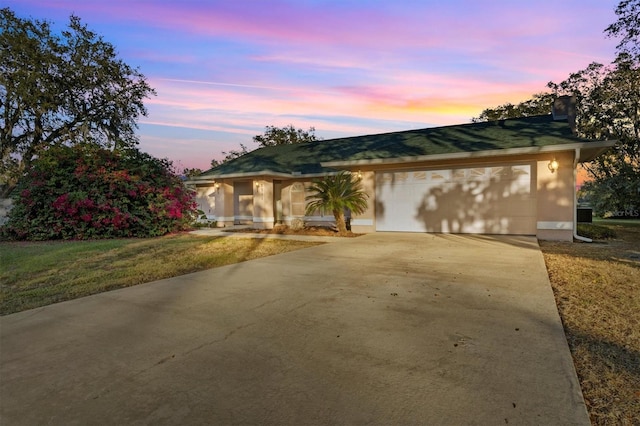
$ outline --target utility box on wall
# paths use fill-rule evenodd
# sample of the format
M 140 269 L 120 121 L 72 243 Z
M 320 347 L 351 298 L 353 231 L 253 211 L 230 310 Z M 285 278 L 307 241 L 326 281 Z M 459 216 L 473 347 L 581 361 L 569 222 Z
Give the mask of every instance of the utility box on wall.
M 592 223 L 592 208 L 582 208 L 582 207 L 577 209 L 577 222 L 580 223 Z

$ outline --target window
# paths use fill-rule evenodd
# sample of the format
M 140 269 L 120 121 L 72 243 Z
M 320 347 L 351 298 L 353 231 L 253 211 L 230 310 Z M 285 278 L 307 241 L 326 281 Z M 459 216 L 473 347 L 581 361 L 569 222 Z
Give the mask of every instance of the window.
M 291 197 L 291 216 L 304 216 L 305 214 L 306 203 L 305 198 L 305 189 L 304 184 L 300 182 L 295 182 L 291 187 L 290 193 Z

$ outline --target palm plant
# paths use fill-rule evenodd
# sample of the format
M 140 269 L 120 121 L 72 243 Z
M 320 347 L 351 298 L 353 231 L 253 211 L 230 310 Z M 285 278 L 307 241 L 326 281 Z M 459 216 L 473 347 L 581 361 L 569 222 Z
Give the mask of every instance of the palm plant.
M 354 179 L 350 173 L 346 171 L 342 171 L 335 175 L 328 176 L 323 179 L 318 181 L 314 181 L 308 190 L 312 193 L 306 197 L 307 204 L 306 209 L 306 215 L 310 215 L 317 210 L 330 210 L 333 214 L 335 218 L 338 231 L 341 235 L 347 234 L 345 218 L 345 210 L 349 209 L 352 213 L 361 214 L 367 209 L 367 202 L 368 194 L 363 190 L 359 179 Z

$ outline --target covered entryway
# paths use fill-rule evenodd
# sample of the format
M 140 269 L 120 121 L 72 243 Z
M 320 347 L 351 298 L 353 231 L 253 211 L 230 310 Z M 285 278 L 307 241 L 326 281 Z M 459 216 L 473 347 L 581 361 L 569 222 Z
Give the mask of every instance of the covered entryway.
M 376 231 L 463 233 L 484 234 L 511 234 L 532 235 L 536 234 L 536 204 L 535 167 L 530 163 L 441 169 L 386 171 L 376 173 Z

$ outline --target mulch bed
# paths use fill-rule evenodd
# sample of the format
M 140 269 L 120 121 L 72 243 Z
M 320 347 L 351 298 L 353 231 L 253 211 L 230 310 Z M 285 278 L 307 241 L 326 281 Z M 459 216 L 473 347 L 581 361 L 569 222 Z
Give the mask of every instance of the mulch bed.
M 298 230 L 295 230 L 287 226 L 277 226 L 272 229 L 262 229 L 248 228 L 230 229 L 225 232 L 241 232 L 246 233 L 269 234 L 292 235 L 318 236 L 344 237 L 357 237 L 363 235 L 350 232 L 346 235 L 342 236 L 335 230 L 328 227 L 312 226 L 308 226 Z

